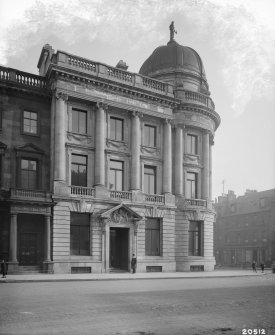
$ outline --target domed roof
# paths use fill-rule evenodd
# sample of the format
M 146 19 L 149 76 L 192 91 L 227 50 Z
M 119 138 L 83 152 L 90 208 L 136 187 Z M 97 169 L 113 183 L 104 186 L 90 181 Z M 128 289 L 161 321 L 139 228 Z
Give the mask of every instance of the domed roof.
M 166 45 L 157 47 L 153 52 L 149 58 L 145 61 L 141 67 L 139 72 L 141 75 L 153 77 L 165 72 L 176 71 L 188 73 L 197 75 L 205 80 L 206 80 L 205 72 L 202 61 L 200 57 L 196 51 L 189 47 L 180 45 L 174 40 L 170 40 Z

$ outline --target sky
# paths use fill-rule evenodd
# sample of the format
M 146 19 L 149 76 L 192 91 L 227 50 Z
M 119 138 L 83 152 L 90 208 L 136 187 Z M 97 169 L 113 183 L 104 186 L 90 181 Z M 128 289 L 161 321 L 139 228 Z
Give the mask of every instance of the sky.
M 177 32 L 175 38 L 178 43 L 195 49 L 202 58 L 212 97 L 221 118 L 221 123 L 215 134 L 212 158 L 213 180 L 213 199 L 232 189 L 237 196 L 243 195 L 247 189 L 261 191 L 275 188 L 275 19 L 275 1 L 270 0 L 66 0 L 0 0 L 0 65 L 38 74 L 37 64 L 42 47 L 47 43 L 55 49 L 114 66 L 122 59 L 127 63 L 129 72 L 138 72 L 142 64 L 158 46 L 167 44 L 169 37 L 169 24 L 174 21 Z

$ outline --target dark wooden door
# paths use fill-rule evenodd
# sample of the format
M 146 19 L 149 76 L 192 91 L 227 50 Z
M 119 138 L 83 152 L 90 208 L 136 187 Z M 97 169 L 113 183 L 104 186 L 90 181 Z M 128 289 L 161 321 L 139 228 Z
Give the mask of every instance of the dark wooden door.
M 38 252 L 37 245 L 37 234 L 35 233 L 22 233 L 20 236 L 20 264 L 25 265 L 33 265 L 37 264 L 37 250 Z
M 127 228 L 110 228 L 110 253 L 109 257 L 110 263 L 110 268 L 118 269 L 123 270 L 128 270 L 128 255 L 129 249 L 128 245 L 129 235 L 129 229 Z

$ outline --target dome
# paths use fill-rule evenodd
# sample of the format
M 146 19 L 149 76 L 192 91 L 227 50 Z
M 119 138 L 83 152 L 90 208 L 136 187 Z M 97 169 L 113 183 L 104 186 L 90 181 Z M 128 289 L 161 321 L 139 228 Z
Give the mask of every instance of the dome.
M 206 79 L 205 75 L 205 71 L 200 57 L 196 51 L 189 47 L 180 45 L 175 41 L 169 41 L 166 46 L 161 46 L 155 49 L 151 55 L 143 64 L 139 72 L 142 75 L 146 76 L 150 76 L 153 74 L 157 75 L 157 72 L 161 72 L 164 70 L 181 70 L 192 73 L 196 74 Z
M 189 47 L 181 45 L 174 40 L 173 36 L 170 35 L 170 41 L 165 45 L 157 47 L 149 57 L 143 64 L 140 69 L 139 74 L 167 82 L 175 86 L 174 87 L 200 92 L 205 94 L 209 94 L 207 81 L 203 64 L 199 54 L 193 49 Z

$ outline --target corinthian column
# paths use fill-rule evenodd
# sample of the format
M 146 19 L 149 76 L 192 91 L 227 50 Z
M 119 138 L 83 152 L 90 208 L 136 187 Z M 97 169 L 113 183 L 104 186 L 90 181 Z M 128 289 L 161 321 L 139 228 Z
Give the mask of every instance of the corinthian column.
M 178 195 L 183 195 L 183 130 L 178 125 L 176 128 L 175 149 L 175 194 Z
M 209 132 L 205 132 L 203 135 L 203 167 L 202 193 L 202 198 L 204 199 L 208 199 L 209 197 L 209 142 Z
M 105 156 L 105 113 L 103 104 L 99 103 L 97 106 L 96 117 L 95 142 L 96 146 L 95 153 L 95 185 L 102 186 L 106 185 L 105 184 L 105 160 L 104 162 Z
M 140 146 L 141 142 L 140 123 L 140 117 L 138 113 L 134 111 L 132 121 L 132 148 L 131 173 L 131 189 L 134 190 L 139 190 L 140 188 Z
M 172 175 L 172 150 L 171 143 L 172 145 L 171 132 L 171 123 L 167 119 L 164 125 L 164 149 L 163 156 L 164 154 L 163 174 L 163 193 L 171 193 Z
M 54 165 L 54 181 L 65 181 L 66 175 L 66 156 L 65 152 L 66 130 L 66 119 L 67 95 L 59 92 L 56 96 L 55 120 L 55 146 L 54 150 L 55 154 Z
M 214 144 L 213 136 L 210 137 L 209 155 L 209 199 L 212 200 L 212 147 Z

